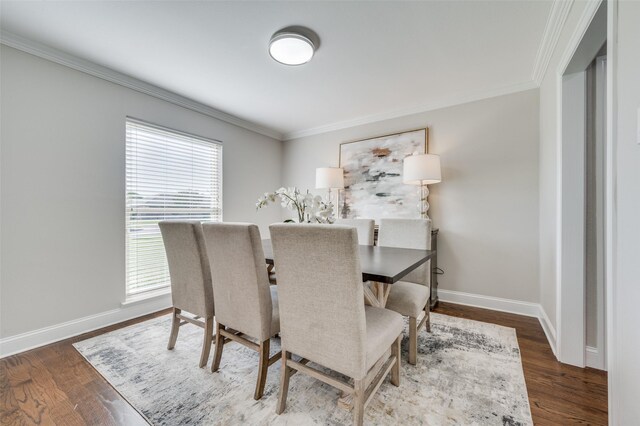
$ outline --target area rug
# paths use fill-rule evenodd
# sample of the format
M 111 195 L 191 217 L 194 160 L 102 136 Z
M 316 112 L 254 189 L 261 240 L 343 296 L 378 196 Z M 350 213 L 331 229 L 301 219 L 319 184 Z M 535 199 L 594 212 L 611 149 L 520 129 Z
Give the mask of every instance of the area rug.
M 340 425 L 353 423 L 351 413 L 337 405 L 340 391 L 301 373 L 291 378 L 286 411 L 281 415 L 275 415 L 279 384 L 280 362 L 270 367 L 264 396 L 259 402 L 253 399 L 258 359 L 258 354 L 234 342 L 225 346 L 219 373 L 211 373 L 209 368 L 213 357 L 213 349 L 207 368 L 198 369 L 203 329 L 188 325 L 182 327 L 174 351 L 165 349 L 170 329 L 170 317 L 164 316 L 76 343 L 75 347 L 118 392 L 125 398 L 153 425 L 229 425 L 238 424 L 261 425 L 305 425 L 309 424 Z M 432 314 L 432 333 L 419 332 L 418 361 L 416 367 L 407 364 L 408 339 L 404 336 L 401 384 L 397 389 L 386 379 L 365 411 L 365 424 L 388 425 L 532 425 L 532 421 L 515 329 L 444 315 Z M 272 353 L 279 351 L 279 339 L 272 339 Z

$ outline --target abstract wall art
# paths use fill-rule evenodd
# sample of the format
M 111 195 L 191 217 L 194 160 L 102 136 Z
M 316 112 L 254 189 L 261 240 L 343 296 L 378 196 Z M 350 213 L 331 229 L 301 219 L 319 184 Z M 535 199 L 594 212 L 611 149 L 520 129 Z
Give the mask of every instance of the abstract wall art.
M 420 218 L 419 206 L 420 200 L 416 186 L 404 184 L 402 178 L 403 160 L 406 156 L 426 153 L 428 145 L 428 128 L 403 132 L 340 144 L 340 166 L 344 171 L 344 190 L 341 194 L 339 205 L 339 216 L 345 218 L 369 218 L 377 220 L 388 217 L 399 218 Z

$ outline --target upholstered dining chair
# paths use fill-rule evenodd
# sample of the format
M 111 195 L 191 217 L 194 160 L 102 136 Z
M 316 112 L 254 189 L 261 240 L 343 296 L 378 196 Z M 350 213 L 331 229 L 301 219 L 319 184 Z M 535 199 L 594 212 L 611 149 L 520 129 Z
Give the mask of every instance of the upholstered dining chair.
M 357 230 L 359 245 L 367 245 L 374 246 L 374 233 L 375 221 L 372 219 L 359 219 L 336 219 L 335 224 L 355 227 Z M 267 268 L 269 275 L 269 282 L 274 285 L 277 284 L 277 280 L 275 271 L 273 265 L 269 265 Z
M 270 339 L 280 331 L 277 287 L 270 287 L 265 266 L 265 261 L 259 229 L 256 225 L 245 223 L 204 223 L 203 228 L 212 274 L 216 313 L 216 330 L 214 359 L 211 370 L 215 372 L 219 369 L 224 345 L 230 341 L 238 342 L 259 353 L 258 377 L 253 399 L 259 400 L 263 395 L 268 367 L 280 358 L 280 352 L 270 357 Z M 258 340 L 256 344 L 252 339 Z
M 409 317 L 409 363 L 415 366 L 417 358 L 417 334 L 420 328 L 426 324 L 426 330 L 430 333 L 430 316 L 429 312 L 430 288 L 430 260 L 409 274 L 402 280 L 390 286 L 390 292 L 387 300 L 386 307 L 403 315 Z M 428 250 L 431 246 L 431 221 L 427 219 L 381 219 L 378 237 L 378 246 L 395 247 Z
M 204 339 L 199 366 L 204 367 L 208 361 L 213 337 L 214 305 L 211 275 L 201 224 L 197 221 L 161 221 L 159 223 L 169 268 L 173 311 L 172 316 L 172 326 L 168 346 L 169 350 L 174 349 L 180 326 L 189 323 L 204 328 Z M 194 315 L 194 317 L 184 315 L 183 311 Z
M 358 239 L 360 245 L 374 245 L 374 231 L 375 221 L 372 219 L 336 219 L 335 224 L 341 225 L 352 226 L 357 229 Z
M 356 228 L 338 225 L 275 224 L 270 226 L 275 262 L 278 269 L 278 286 L 280 310 L 282 353 L 281 386 L 276 412 L 280 414 L 285 410 L 290 378 L 294 371 L 305 373 L 353 396 L 354 424 L 362 425 L 365 408 L 384 379 L 391 372 L 391 383 L 399 387 L 400 375 L 400 345 L 403 328 L 402 316 L 387 309 L 364 306 L 362 274 L 360 265 L 357 233 Z M 353 385 L 308 366 L 309 361 L 352 378 Z M 294 361 L 293 355 L 300 356 L 302 360 Z

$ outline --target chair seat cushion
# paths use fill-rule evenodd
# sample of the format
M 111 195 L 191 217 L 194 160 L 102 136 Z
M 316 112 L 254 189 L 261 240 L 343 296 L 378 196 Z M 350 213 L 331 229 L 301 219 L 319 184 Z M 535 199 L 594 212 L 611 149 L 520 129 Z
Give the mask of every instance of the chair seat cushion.
M 389 294 L 386 305 L 386 309 L 392 310 L 406 316 L 417 318 L 424 309 L 428 301 L 430 294 L 430 288 L 423 285 L 404 281 L 400 281 L 391 285 Z
M 270 290 L 272 302 L 272 308 L 271 333 L 271 338 L 275 335 L 280 332 L 280 327 L 279 308 L 277 288 L 276 286 L 270 286 Z
M 367 351 L 366 356 L 366 372 L 379 360 L 390 347 L 395 340 L 404 330 L 404 323 L 401 315 L 387 309 L 369 306 L 365 306 L 366 328 L 366 347 Z

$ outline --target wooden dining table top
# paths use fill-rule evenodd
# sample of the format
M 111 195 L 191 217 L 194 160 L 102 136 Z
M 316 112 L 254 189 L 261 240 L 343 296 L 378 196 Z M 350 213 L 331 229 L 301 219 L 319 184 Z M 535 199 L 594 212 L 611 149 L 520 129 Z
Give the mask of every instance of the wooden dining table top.
M 360 245 L 359 247 L 361 268 L 363 277 L 363 281 L 373 281 L 388 284 L 392 284 L 399 281 L 408 274 L 435 256 L 436 252 L 431 250 L 426 250 Z M 262 240 L 266 264 L 274 265 L 274 259 L 272 246 L 270 238 Z

